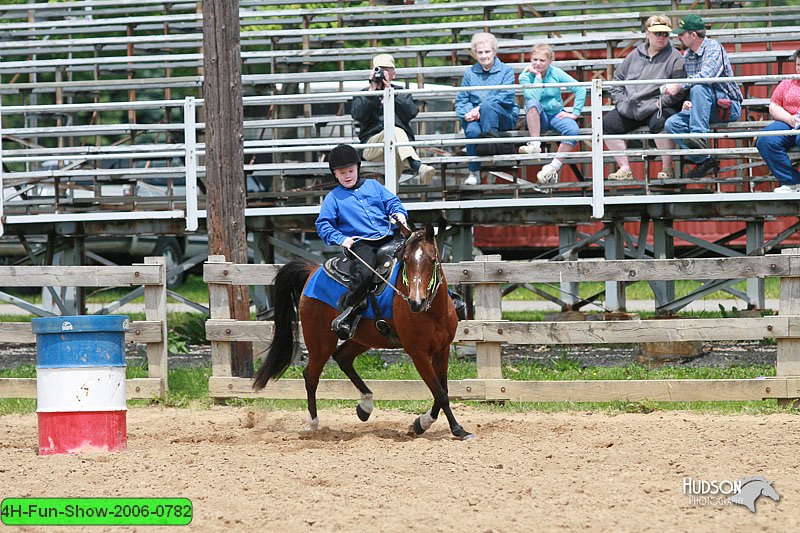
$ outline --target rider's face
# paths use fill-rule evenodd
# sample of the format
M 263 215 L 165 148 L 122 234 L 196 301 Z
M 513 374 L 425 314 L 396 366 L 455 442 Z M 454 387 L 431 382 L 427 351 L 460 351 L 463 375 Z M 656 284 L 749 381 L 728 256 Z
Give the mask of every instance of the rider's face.
M 334 169 L 334 174 L 339 183 L 344 187 L 348 189 L 352 188 L 355 185 L 358 178 L 358 166 L 354 164 L 347 166 Z

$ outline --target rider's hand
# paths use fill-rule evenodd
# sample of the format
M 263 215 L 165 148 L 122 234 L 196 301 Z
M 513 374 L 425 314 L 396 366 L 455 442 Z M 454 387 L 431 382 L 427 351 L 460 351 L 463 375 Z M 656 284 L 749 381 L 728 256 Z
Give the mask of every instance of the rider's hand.
M 353 245 L 355 243 L 355 239 L 352 237 L 346 237 L 346 238 L 341 244 L 341 246 L 347 249 L 350 249 Z
M 405 216 L 401 213 L 394 213 L 396 214 L 392 215 L 393 219 L 400 225 L 403 226 L 407 226 L 407 221 Z

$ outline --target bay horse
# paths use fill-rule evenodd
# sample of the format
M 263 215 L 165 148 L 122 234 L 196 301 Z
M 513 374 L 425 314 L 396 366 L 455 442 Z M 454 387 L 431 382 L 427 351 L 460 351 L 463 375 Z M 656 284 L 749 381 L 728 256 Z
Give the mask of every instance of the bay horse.
M 447 379 L 450 346 L 455 334 L 458 320 L 452 300 L 448 293 L 446 281 L 431 225 L 427 224 L 423 230 L 401 229 L 406 240 L 397 253 L 401 261 L 401 274 L 397 276 L 397 290 L 392 302 L 393 318 L 386 319 L 432 394 L 434 401 L 430 410 L 416 418 L 412 427 L 416 436 L 424 433 L 443 411 L 454 436 L 462 440 L 475 438 L 457 422 L 449 403 Z M 315 430 L 319 428 L 316 400 L 316 392 L 324 365 L 331 356 L 362 395 L 356 410 L 359 418 L 366 422 L 372 411 L 372 393 L 353 366 L 354 358 L 371 348 L 396 348 L 393 344 L 376 329 L 374 321 L 362 318 L 353 337 L 337 347 L 338 339 L 329 326 L 338 313 L 337 309 L 319 300 L 302 295 L 303 289 L 311 276 L 320 266 L 304 261 L 292 261 L 280 268 L 275 279 L 275 332 L 265 360 L 254 377 L 253 389 L 263 389 L 271 379 L 279 379 L 290 365 L 294 346 L 294 326 L 298 311 L 308 355 L 308 361 L 303 373 L 307 393 L 309 429 Z

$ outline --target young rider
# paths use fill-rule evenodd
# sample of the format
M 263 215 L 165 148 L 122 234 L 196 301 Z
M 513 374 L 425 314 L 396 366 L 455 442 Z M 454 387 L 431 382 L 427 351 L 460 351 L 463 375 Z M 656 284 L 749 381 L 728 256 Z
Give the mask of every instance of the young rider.
M 359 176 L 360 158 L 356 150 L 350 145 L 340 144 L 331 151 L 328 158 L 330 170 L 339 184 L 324 198 L 316 224 L 319 236 L 327 245 L 340 245 L 345 248 L 344 255 L 355 254 L 374 269 L 377 263 L 377 252 L 380 247 L 393 239 L 392 221 L 406 225 L 407 213 L 399 198 L 373 179 L 366 179 Z M 375 276 L 362 262 L 355 258 L 351 262 L 351 277 L 347 292 L 340 303 L 340 308 L 344 311 L 331 323 L 331 328 L 341 340 L 351 339 L 354 334 L 359 320 L 366 307 L 365 299 Z

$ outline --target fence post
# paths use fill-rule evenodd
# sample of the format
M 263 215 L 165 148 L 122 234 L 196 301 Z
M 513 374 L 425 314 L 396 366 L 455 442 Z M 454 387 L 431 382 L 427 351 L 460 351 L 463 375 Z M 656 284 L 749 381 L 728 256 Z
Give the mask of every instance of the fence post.
M 777 346 L 776 376 L 800 376 L 800 338 L 778 338 Z M 800 315 L 800 277 L 780 277 L 779 315 L 793 316 Z M 800 257 L 800 248 L 782 249 L 782 255 L 791 255 Z M 798 398 L 778 399 L 778 405 L 796 404 Z
M 231 319 L 227 285 L 215 283 L 208 283 L 210 319 Z M 211 341 L 212 376 L 217 377 L 229 377 L 232 375 L 231 366 L 231 342 Z M 220 263 L 233 264 L 226 262 L 224 255 L 209 255 L 207 263 Z
M 502 292 L 500 283 L 484 283 L 474 284 L 474 319 L 479 321 L 484 320 L 497 321 L 502 319 L 501 304 Z M 477 375 L 478 379 L 502 379 L 501 343 L 480 341 L 476 343 Z M 485 255 L 474 258 L 479 262 L 500 262 L 501 255 Z
M 147 265 L 158 265 L 160 270 L 159 278 L 161 282 L 157 285 L 145 285 L 144 289 L 145 307 L 145 318 L 149 321 L 159 321 L 161 326 L 161 341 L 157 343 L 146 343 L 146 349 L 148 364 L 148 376 L 161 379 L 161 387 L 160 391 L 162 398 L 168 389 L 168 342 L 167 319 L 166 272 L 165 257 L 145 257 L 143 262 Z

